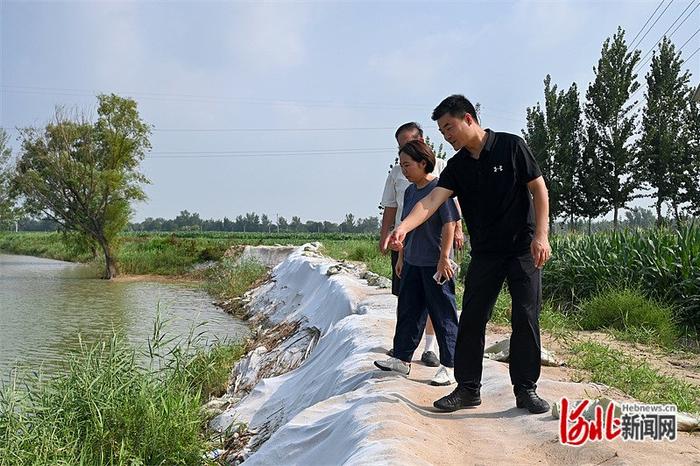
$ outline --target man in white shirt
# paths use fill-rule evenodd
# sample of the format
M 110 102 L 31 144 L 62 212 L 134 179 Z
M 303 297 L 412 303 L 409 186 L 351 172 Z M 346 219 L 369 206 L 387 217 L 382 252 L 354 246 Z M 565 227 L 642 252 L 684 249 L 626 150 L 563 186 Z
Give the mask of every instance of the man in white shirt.
M 395 225 L 400 224 L 404 198 L 404 193 L 410 183 L 403 174 L 399 164 L 395 164 L 387 177 L 380 205 L 383 209 L 383 213 L 379 244 L 382 253 L 386 254 L 387 250 L 382 247 L 384 240 Z M 438 349 L 432 322 L 428 316 L 425 332 L 426 334 L 424 351 L 421 357 L 421 361 L 431 367 L 438 367 L 440 363 L 437 353 Z M 423 130 L 417 122 L 410 122 L 402 125 L 396 130 L 395 137 L 400 148 L 409 141 L 417 139 L 423 140 Z M 392 276 L 392 294 L 398 296 L 400 280 L 395 271 L 395 267 L 398 257 L 398 252 L 391 250 Z M 464 241 L 461 222 L 458 222 L 455 232 L 455 249 L 461 249 Z M 446 160 L 438 158 L 434 169 L 432 173 L 439 177 L 446 164 Z

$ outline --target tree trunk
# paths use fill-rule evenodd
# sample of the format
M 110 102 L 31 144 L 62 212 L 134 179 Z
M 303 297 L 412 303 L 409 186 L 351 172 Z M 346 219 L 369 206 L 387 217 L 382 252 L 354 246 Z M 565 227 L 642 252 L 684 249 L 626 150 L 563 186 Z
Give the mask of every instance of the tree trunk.
M 105 270 L 104 274 L 102 278 L 108 280 L 113 278 L 118 275 L 118 269 L 109 245 L 105 239 L 101 237 L 98 241 L 103 251 L 105 258 Z
M 613 219 L 614 227 L 614 231 L 617 231 L 618 229 L 618 207 L 616 206 L 614 206 L 614 221 Z
M 588 233 L 589 237 L 591 235 L 592 219 L 591 217 L 588 217 Z
M 661 201 L 657 199 L 656 206 L 656 215 L 657 213 L 656 225 L 657 227 L 661 227 L 663 223 L 663 219 L 661 213 L 662 206 L 662 202 Z
M 679 228 L 680 226 L 680 216 L 679 211 L 678 204 L 674 202 L 673 204 L 674 214 L 676 222 L 676 228 Z

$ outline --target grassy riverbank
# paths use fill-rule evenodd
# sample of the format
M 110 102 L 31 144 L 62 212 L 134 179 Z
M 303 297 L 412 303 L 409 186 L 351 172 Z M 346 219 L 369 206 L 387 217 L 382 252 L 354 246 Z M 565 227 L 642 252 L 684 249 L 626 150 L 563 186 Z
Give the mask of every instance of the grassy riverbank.
M 207 420 L 200 406 L 212 395 L 219 395 L 224 391 L 230 368 L 243 352 L 240 345 L 217 344 L 207 349 L 183 343 L 169 349 L 166 354 L 158 355 L 158 339 L 151 342 L 150 367 L 144 368 L 135 350 L 115 335 L 110 341 L 84 348 L 77 354 L 71 356 L 67 372 L 45 381 L 34 380 L 20 389 L 15 382 L 0 391 L 0 465 L 77 464 L 105 464 L 122 465 L 145 464 L 201 464 L 203 455 L 212 447 L 203 430 Z
M 656 402 L 663 393 L 680 393 L 679 398 L 668 396 L 665 401 L 689 400 L 688 408 L 697 412 L 700 401 L 696 390 L 678 378 L 662 377 L 651 391 L 645 388 L 649 378 L 635 377 L 628 380 L 620 376 L 604 377 L 595 364 L 600 363 L 605 373 L 614 374 L 605 362 L 615 355 L 596 347 L 584 346 L 572 335 L 586 331 L 604 332 L 616 340 L 646 345 L 667 353 L 683 349 L 697 352 L 697 338 L 700 273 L 700 228 L 688 225 L 677 231 L 659 230 L 560 236 L 552 238 L 553 260 L 544 270 L 544 304 L 540 321 L 542 330 L 569 343 L 581 355 L 574 366 L 588 372 L 590 378 L 621 389 L 647 402 Z M 366 235 L 184 233 L 123 235 L 118 256 L 124 259 L 123 272 L 177 274 L 190 270 L 194 264 L 211 260 L 219 263 L 205 275 L 208 290 L 222 299 L 229 299 L 251 286 L 265 272 L 249 264 L 236 270 L 231 261 L 220 260 L 227 247 L 243 244 L 300 244 L 311 241 L 323 241 L 325 253 L 334 258 L 365 262 L 370 270 L 387 277 L 391 275 L 389 256 L 380 254 L 377 248 L 377 238 Z M 29 248 L 38 251 L 61 251 L 61 246 L 41 246 L 57 242 L 58 236 L 49 234 L 23 235 L 0 235 L 0 249 L 9 250 L 5 245 L 10 244 L 15 252 L 32 253 Z M 498 325 L 509 325 L 510 300 L 505 290 L 499 297 L 492 322 Z M 462 259 L 462 273 L 468 268 L 469 257 L 466 253 Z M 458 301 L 462 298 L 463 285 L 458 281 Z M 631 368 L 636 358 L 625 359 Z
M 79 352 L 67 356 L 67 369 L 53 378 L 43 379 L 22 374 L 8 385 L 0 387 L 0 465 L 87 464 L 135 465 L 140 464 L 216 464 L 203 458 L 206 453 L 220 446 L 220 441 L 213 441 L 206 427 L 209 418 L 202 405 L 212 397 L 224 395 L 231 368 L 244 352 L 244 343 L 215 342 L 207 345 L 197 337 L 197 328 L 178 342 L 164 332 L 164 325 L 156 320 L 148 354 L 143 355 L 119 337 L 89 347 L 84 345 Z M 218 299 L 237 298 L 267 273 L 265 268 L 256 264 L 236 264 L 225 258 L 203 276 L 206 288 Z M 34 247 L 33 252 L 61 252 L 61 246 L 55 244 L 44 249 L 35 246 L 55 241 L 56 235 L 33 235 L 22 240 Z
M 176 233 L 125 233 L 120 236 L 115 248 L 116 258 L 121 274 L 146 275 L 151 274 L 169 276 L 187 274 L 197 264 L 213 261 L 219 261 L 230 247 L 240 245 L 266 245 L 283 244 L 300 245 L 308 242 L 321 241 L 327 246 L 336 248 L 341 256 L 352 244 L 362 248 L 374 243 L 370 235 L 357 234 L 259 233 L 197 233 L 180 232 Z M 68 241 L 59 233 L 14 233 L 0 232 L 0 251 L 67 261 L 88 263 L 90 262 L 101 263 L 102 259 L 98 253 L 96 257 Z

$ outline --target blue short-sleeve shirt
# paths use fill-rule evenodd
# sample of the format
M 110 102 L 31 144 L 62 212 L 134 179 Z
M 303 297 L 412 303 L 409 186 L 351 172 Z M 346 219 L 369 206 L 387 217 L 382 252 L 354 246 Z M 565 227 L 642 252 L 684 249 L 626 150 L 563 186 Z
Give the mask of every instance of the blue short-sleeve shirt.
M 428 220 L 407 235 L 404 250 L 404 261 L 415 266 L 436 266 L 439 261 L 442 228 L 444 224 L 460 220 L 460 216 L 453 199 L 448 199 Z M 422 188 L 418 188 L 414 183 L 405 190 L 402 216 L 402 220 L 409 215 L 414 206 L 431 192 L 438 184 L 438 177 Z

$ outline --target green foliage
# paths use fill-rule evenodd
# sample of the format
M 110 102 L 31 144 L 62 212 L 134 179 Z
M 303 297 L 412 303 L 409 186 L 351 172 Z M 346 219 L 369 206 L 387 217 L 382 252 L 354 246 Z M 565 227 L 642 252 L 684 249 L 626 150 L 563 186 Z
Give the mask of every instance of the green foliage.
M 127 235 L 121 237 L 121 244 L 116 254 L 117 259 L 123 272 L 131 274 L 146 274 L 177 275 L 186 273 L 197 263 L 219 260 L 229 246 L 229 242 L 208 238 L 183 237 L 172 235 L 163 235 L 137 236 Z
M 551 84 L 551 78 L 548 74 L 544 81 L 544 91 L 545 103 L 543 111 L 539 103 L 535 107 L 527 109 L 527 130 L 523 132 L 523 136 L 534 154 L 542 171 L 549 190 L 550 224 L 560 215 L 571 217 L 580 213 L 578 192 L 581 167 L 580 155 L 581 147 L 581 120 L 578 91 L 575 82 L 566 92 L 562 90 L 558 91 L 557 86 Z
M 55 232 L 51 233 L 4 233 L 0 232 L 0 250 L 11 253 L 25 255 L 48 258 L 57 260 L 81 262 L 87 262 L 92 259 L 91 255 L 85 251 L 80 252 L 65 242 L 63 234 Z
M 7 225 L 15 219 L 18 214 L 15 204 L 15 195 L 11 190 L 11 181 L 13 169 L 11 162 L 11 151 L 8 144 L 8 136 L 5 130 L 0 127 L 0 227 Z
M 158 369 L 147 369 L 139 364 L 136 352 L 117 336 L 107 342 L 84 348 L 71 358 L 66 372 L 50 380 L 38 380 L 19 389 L 16 380 L 0 390 L 0 465 L 65 464 L 101 464 L 122 465 L 145 464 L 203 464 L 202 456 L 209 448 L 201 432 L 205 419 L 200 407 L 211 393 L 220 393 L 231 366 L 241 353 L 241 347 L 217 344 L 208 350 L 191 346 L 193 340 L 177 345 L 158 357 L 159 343 L 171 340 L 157 334 L 151 346 L 151 365 Z
M 680 188 L 688 186 L 695 174 L 679 168 L 690 166 L 689 153 L 686 148 L 690 142 L 684 139 L 690 135 L 684 129 L 686 122 L 686 109 L 690 103 L 689 71 L 682 72 L 683 61 L 668 38 L 664 37 L 658 52 L 654 52 L 650 69 L 646 77 L 647 87 L 646 107 L 642 115 L 642 136 L 639 142 L 641 169 L 643 178 L 655 192 L 657 221 L 662 223 L 662 207 L 665 202 L 671 203 L 677 222 L 679 218 L 679 206 L 689 200 L 689 190 Z
M 585 330 L 610 329 L 619 330 L 616 335 L 621 338 L 640 342 L 670 346 L 674 344 L 678 336 L 673 320 L 671 308 L 660 304 L 645 297 L 641 292 L 627 289 L 620 290 L 610 289 L 599 294 L 581 303 L 578 323 Z
M 687 143 L 683 150 L 686 152 L 686 159 L 690 161 L 688 171 L 691 175 L 685 188 L 688 193 L 690 204 L 688 209 L 690 213 L 696 216 L 700 216 L 700 102 L 692 100 L 686 108 L 685 123 L 683 127 L 684 134 L 683 139 Z
M 592 342 L 584 342 L 573 345 L 572 350 L 574 355 L 569 361 L 569 365 L 575 368 L 590 371 L 590 380 L 597 383 L 601 383 L 621 390 L 644 403 L 664 404 L 669 403 L 675 404 L 679 411 L 700 413 L 700 387 L 695 386 L 674 378 L 657 374 L 656 370 L 647 363 L 626 355 L 605 345 Z
M 137 169 L 150 145 L 148 139 L 150 127 L 139 118 L 135 101 L 112 95 L 99 95 L 98 118 L 94 125 L 84 118 L 68 118 L 59 108 L 56 112 L 55 121 L 46 126 L 45 130 L 25 129 L 22 133 L 22 147 L 12 185 L 23 197 L 29 213 L 42 213 L 57 222 L 66 231 L 78 233 L 99 246 L 105 257 L 105 278 L 112 278 L 117 272 L 111 249 L 117 235 L 126 225 L 131 214 L 131 202 L 146 199 L 141 186 L 148 181 Z
M 589 126 L 589 140 L 595 153 L 601 164 L 595 181 L 601 185 L 603 196 L 613 208 L 615 226 L 617 226 L 618 213 L 633 197 L 633 193 L 639 186 L 638 177 L 629 175 L 634 173 L 636 155 L 633 147 L 632 138 L 636 129 L 636 117 L 633 111 L 633 103 L 626 103 L 639 87 L 634 69 L 640 59 L 639 50 L 629 51 L 623 30 L 619 27 L 617 33 L 611 38 L 605 40 L 597 67 L 594 67 L 595 78 L 588 88 L 586 96 L 585 112 Z
M 552 259 L 544 269 L 543 290 L 545 296 L 563 304 L 574 305 L 603 291 L 613 284 L 620 288 L 638 289 L 648 297 L 673 306 L 676 313 L 675 318 L 679 324 L 700 329 L 700 226 L 689 224 L 674 230 L 662 229 L 608 232 L 587 236 L 579 235 L 555 236 L 551 238 L 553 252 Z

